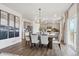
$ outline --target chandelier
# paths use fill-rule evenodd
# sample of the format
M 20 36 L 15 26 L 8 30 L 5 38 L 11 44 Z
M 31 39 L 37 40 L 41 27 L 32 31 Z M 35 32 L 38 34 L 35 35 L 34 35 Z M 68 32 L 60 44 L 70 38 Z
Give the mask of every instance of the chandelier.
M 41 8 L 37 9 L 39 10 L 39 23 L 41 23 L 41 17 L 42 19 L 41 14 Z
M 42 15 L 41 10 L 41 8 L 39 8 L 37 14 L 35 16 L 35 22 L 37 23 L 41 23 L 42 16 L 40 15 Z

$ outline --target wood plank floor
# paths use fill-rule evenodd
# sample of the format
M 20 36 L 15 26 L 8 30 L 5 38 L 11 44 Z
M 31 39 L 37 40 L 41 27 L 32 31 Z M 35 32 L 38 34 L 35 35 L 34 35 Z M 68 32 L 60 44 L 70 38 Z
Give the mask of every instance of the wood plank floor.
M 61 43 L 61 49 L 59 48 L 57 44 L 53 44 L 53 49 L 41 48 L 32 48 L 27 45 L 26 47 L 23 47 L 21 43 L 17 43 L 17 44 L 9 46 L 9 47 L 4 48 L 0 50 L 0 52 L 5 53 L 10 53 L 14 55 L 25 56 L 72 56 L 76 55 L 76 52 L 70 47 L 72 46 L 62 45 Z M 4 54 L 4 56 L 5 56 L 5 55 Z
M 28 46 L 24 47 L 20 44 L 22 43 L 18 43 L 14 45 L 12 45 L 10 46 L 0 50 L 2 52 L 10 53 L 22 56 L 55 56 L 56 54 L 54 50 L 55 49 L 49 49 L 42 47 L 44 48 L 32 48 L 27 45 Z

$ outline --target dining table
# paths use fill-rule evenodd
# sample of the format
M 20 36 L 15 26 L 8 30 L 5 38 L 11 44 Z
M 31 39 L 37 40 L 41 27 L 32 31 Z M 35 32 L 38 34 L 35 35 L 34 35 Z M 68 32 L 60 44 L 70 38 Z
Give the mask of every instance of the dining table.
M 48 35 L 48 43 L 47 47 L 50 49 L 53 49 L 53 42 L 54 34 L 50 34 L 52 33 L 46 35 Z M 41 35 L 42 34 L 38 34 L 38 40 L 40 41 L 39 43 L 41 46 L 41 37 L 40 39 Z M 30 35 L 30 39 L 31 41 L 31 37 Z

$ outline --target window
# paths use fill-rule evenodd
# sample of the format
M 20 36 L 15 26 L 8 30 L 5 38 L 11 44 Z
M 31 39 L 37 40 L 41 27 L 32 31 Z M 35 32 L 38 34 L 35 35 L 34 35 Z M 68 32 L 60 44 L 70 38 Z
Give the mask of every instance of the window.
M 1 10 L 0 11 L 0 40 L 9 38 L 18 37 L 19 37 L 19 33 L 20 21 L 19 17 L 15 16 L 14 15 Z
M 70 32 L 75 32 L 76 30 L 76 20 L 74 18 L 70 20 Z
M 10 14 L 9 17 L 9 38 L 15 37 L 14 36 L 14 15 Z
M 0 28 L 0 40 L 3 39 L 7 39 L 8 35 L 7 37 L 8 31 L 7 33 L 8 29 L 8 14 L 6 12 L 2 11 L 0 11 L 1 15 L 0 14 L 1 19 Z
M 20 22 L 18 17 L 15 17 L 15 37 L 18 37 L 19 36 L 19 32 Z

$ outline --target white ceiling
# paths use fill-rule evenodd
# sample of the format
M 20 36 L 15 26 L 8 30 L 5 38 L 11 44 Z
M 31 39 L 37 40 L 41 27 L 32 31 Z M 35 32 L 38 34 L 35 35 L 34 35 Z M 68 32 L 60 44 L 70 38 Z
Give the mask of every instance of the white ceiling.
M 41 8 L 42 10 L 42 16 L 45 20 L 45 18 L 49 19 L 53 19 L 53 17 L 57 15 L 57 17 L 58 17 L 62 16 L 65 11 L 69 8 L 71 4 L 69 3 L 3 3 L 3 4 L 12 9 L 22 14 L 24 18 L 28 19 L 29 20 L 33 20 L 34 18 L 38 13 L 38 9 Z

